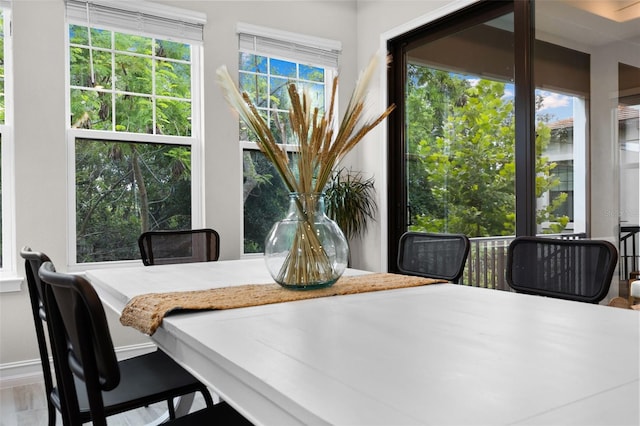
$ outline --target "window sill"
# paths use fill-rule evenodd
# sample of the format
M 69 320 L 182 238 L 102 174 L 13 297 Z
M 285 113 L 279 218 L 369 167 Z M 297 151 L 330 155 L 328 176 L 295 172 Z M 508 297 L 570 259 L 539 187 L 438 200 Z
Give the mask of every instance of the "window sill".
M 0 293 L 19 292 L 21 291 L 21 285 L 23 281 L 23 278 L 15 276 L 13 277 L 4 277 L 0 276 Z

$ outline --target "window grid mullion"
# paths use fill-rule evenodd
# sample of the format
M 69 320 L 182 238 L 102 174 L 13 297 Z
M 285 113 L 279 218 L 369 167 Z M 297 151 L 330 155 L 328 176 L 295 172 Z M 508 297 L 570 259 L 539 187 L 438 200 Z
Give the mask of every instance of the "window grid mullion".
M 112 98 L 111 107 L 112 111 L 111 115 L 112 123 L 112 131 L 116 131 L 116 103 L 117 99 L 116 92 L 115 67 L 115 32 L 111 31 L 111 86 L 111 100 Z
M 267 109 L 268 125 L 270 126 L 273 118 L 272 116 L 271 95 L 272 91 L 271 82 L 272 75 L 271 74 L 271 62 L 272 58 L 267 56 L 267 67 L 266 71 L 267 85 Z
M 155 36 L 152 40 L 151 64 L 152 96 L 151 94 L 152 102 L 152 112 L 153 134 L 157 134 L 157 116 L 156 114 L 157 110 L 156 106 L 157 100 L 156 96 L 157 96 L 156 68 L 157 64 L 156 47 L 156 40 Z

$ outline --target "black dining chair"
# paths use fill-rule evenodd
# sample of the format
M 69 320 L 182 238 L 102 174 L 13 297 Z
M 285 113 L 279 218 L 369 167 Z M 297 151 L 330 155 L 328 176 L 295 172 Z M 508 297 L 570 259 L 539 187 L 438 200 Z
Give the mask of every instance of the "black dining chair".
M 67 387 L 77 387 L 73 380 L 68 380 L 70 376 L 65 377 L 67 352 L 66 346 L 56 347 L 54 329 L 49 320 L 49 311 L 43 283 L 38 273 L 42 264 L 51 260 L 43 253 L 33 251 L 28 247 L 23 247 L 20 253 L 25 260 L 25 269 L 39 348 L 47 397 L 48 417 L 48 425 L 54 425 L 56 420 L 56 409 L 61 413 L 64 423 L 68 424 L 67 414 L 70 402 L 78 407 L 78 421 L 87 422 L 92 419 L 84 386 L 73 392 L 71 397 L 67 391 Z M 175 418 L 175 409 L 173 405 L 173 398 L 197 392 L 201 392 L 208 407 L 213 406 L 213 400 L 206 386 L 162 352 L 158 350 L 153 352 L 121 361 L 121 369 L 126 375 L 126 385 L 106 393 L 104 399 L 106 404 L 105 412 L 110 415 L 146 406 L 158 402 L 167 401 L 170 418 Z M 53 358 L 54 373 L 50 370 L 49 355 Z M 45 336 L 45 324 L 50 344 L 48 348 Z M 55 375 L 56 385 L 52 382 Z
M 470 248 L 470 239 L 465 235 L 459 234 L 413 232 L 405 232 L 400 239 L 397 265 L 400 272 L 410 275 L 424 276 L 429 278 L 444 279 L 456 284 L 462 276 Z
M 208 228 L 203 229 L 183 230 L 171 230 L 149 231 L 142 233 L 138 239 L 138 243 L 142 260 L 145 266 L 175 264 L 184 263 L 217 261 L 219 257 L 219 234 L 215 230 Z
M 213 261 L 219 260 L 219 234 L 213 229 L 205 228 L 206 229 L 148 231 L 141 234 L 138 239 L 138 243 L 142 260 L 144 265 L 155 265 Z
M 170 421 L 163 424 L 182 425 L 188 424 L 199 425 L 213 424 L 244 425 L 252 424 L 225 402 L 214 405 L 206 389 L 199 381 L 194 387 L 194 378 L 160 351 L 154 352 L 160 356 L 159 362 L 152 364 L 117 360 L 103 306 L 93 286 L 80 275 L 58 273 L 51 262 L 47 261 L 39 268 L 39 276 L 43 284 L 44 296 L 48 319 L 52 332 L 54 348 L 64 348 L 64 360 L 60 360 L 60 372 L 59 377 L 63 384 L 66 409 L 63 417 L 69 425 L 80 425 L 89 419 L 79 404 L 80 390 L 84 388 L 91 421 L 94 426 L 107 424 L 106 417 L 115 413 L 165 400 L 174 396 L 200 390 L 205 396 L 207 407 L 194 413 Z M 116 397 L 122 394 L 130 396 L 124 401 L 117 401 Z
M 561 239 L 545 237 L 522 236 L 514 239 L 509 245 L 507 255 L 506 282 L 517 292 L 592 303 L 597 303 L 605 298 L 609 290 L 618 259 L 618 252 L 614 245 L 604 240 L 570 239 Z
M 45 335 L 45 323 L 47 318 L 43 300 L 43 291 L 38 274 L 38 270 L 42 263 L 50 260 L 45 254 L 32 251 L 28 246 L 21 249 L 20 255 L 25 261 L 25 270 L 27 285 L 34 323 L 45 387 L 47 408 L 48 410 L 48 426 L 54 426 L 56 422 L 56 409 L 60 409 L 58 390 L 54 385 L 53 376 L 49 359 L 49 355 L 52 351 L 45 336 L 48 332 L 48 328 Z M 54 357 L 52 362 L 56 364 L 58 358 Z M 57 365 L 53 367 L 57 370 Z

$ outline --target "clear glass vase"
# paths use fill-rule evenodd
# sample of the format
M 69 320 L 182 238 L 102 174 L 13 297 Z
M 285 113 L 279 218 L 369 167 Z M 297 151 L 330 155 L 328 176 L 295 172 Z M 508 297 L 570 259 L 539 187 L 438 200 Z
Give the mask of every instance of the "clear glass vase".
M 348 260 L 348 243 L 343 233 L 337 224 L 325 215 L 324 194 L 316 193 L 291 193 L 290 198 L 290 206 L 286 217 L 273 225 L 266 239 L 265 246 L 265 259 L 267 268 L 275 281 L 286 288 L 303 290 L 327 287 L 335 283 L 345 270 Z

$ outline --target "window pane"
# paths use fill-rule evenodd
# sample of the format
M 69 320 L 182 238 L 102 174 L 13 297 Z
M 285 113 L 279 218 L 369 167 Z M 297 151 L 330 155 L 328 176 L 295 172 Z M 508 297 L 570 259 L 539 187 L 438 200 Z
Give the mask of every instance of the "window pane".
M 110 52 L 98 51 L 94 51 L 93 56 L 93 68 L 96 86 L 97 88 L 112 89 L 114 79 L 112 76 L 112 67 L 113 57 Z M 90 77 L 84 80 L 86 81 L 90 81 Z
M 270 86 L 270 108 L 275 109 L 282 109 L 287 110 L 290 108 L 290 104 L 288 92 L 288 86 L 289 80 L 281 78 L 272 77 L 269 82 Z
M 110 31 L 97 28 L 91 28 L 91 46 L 94 48 L 99 48 L 112 49 L 112 37 L 113 33 Z
M 514 156 L 513 99 L 506 99 L 507 85 L 503 82 L 466 77 L 436 70 L 432 75 L 437 81 L 448 82 L 446 88 L 454 96 L 439 98 L 435 84 L 431 89 L 431 101 L 425 101 L 426 110 L 420 109 L 421 121 L 413 126 L 412 138 L 416 151 L 408 152 L 409 182 L 418 186 L 412 188 L 410 201 L 414 229 L 435 232 L 463 233 L 472 236 L 512 235 L 514 230 L 513 212 L 515 208 L 514 179 Z M 441 119 L 436 125 L 438 133 L 425 134 L 424 121 L 440 115 Z M 423 189 L 426 183 L 430 190 L 426 194 Z M 425 137 L 416 138 L 420 133 Z
M 297 67 L 295 63 L 288 61 L 278 59 L 270 58 L 270 74 L 274 75 L 295 78 L 297 71 Z
M 244 71 L 249 71 L 257 73 L 267 74 L 267 65 L 268 61 L 266 57 L 247 53 L 243 52 L 240 52 L 239 61 L 239 70 Z
M 184 136 L 191 136 L 191 123 L 190 118 L 191 102 L 159 98 L 156 102 L 156 119 L 158 127 L 157 132 L 165 135 Z
M 260 151 L 252 150 L 244 150 L 243 157 L 243 168 L 244 172 L 243 185 L 244 215 L 244 253 L 264 253 L 264 243 L 268 232 L 274 223 L 284 218 L 289 202 L 288 195 L 289 193 L 274 167 L 264 156 Z
M 179 60 L 190 61 L 191 57 L 191 48 L 189 44 L 182 43 L 164 40 L 156 40 L 156 56 L 164 58 L 174 59 Z
M 153 111 L 152 100 L 146 97 L 127 95 L 116 95 L 116 131 L 120 131 L 136 133 L 154 133 L 153 122 Z
M 594 128 L 594 122 L 589 123 L 590 107 L 600 102 L 592 96 L 591 81 L 595 78 L 591 74 L 592 53 L 574 49 L 574 43 L 567 43 L 571 38 L 564 37 L 575 30 L 572 12 L 569 25 L 553 25 L 553 32 L 549 33 L 550 24 L 562 22 L 564 18 L 556 13 L 558 5 L 540 2 L 536 6 L 536 42 L 534 52 L 534 72 L 536 104 L 536 189 L 538 222 L 537 233 L 587 233 L 587 186 L 590 127 Z M 575 28 L 582 28 L 579 23 Z
M 77 86 L 90 87 L 90 78 L 91 74 L 89 62 L 89 49 L 77 47 L 70 47 L 70 85 Z
M 112 121 L 111 94 L 92 90 L 87 90 L 71 89 L 71 126 L 74 128 L 79 128 L 101 130 L 112 130 Z
M 574 151 L 580 148 L 574 144 L 584 147 L 586 140 L 574 140 L 574 109 L 586 104 L 583 100 L 559 93 L 537 89 L 536 96 L 538 100 L 536 114 L 537 128 L 536 149 L 539 154 L 537 188 L 539 220 L 537 233 L 559 233 L 569 229 L 575 232 L 584 232 L 584 228 L 580 229 L 574 229 L 574 210 L 573 205 L 575 197 L 573 183 L 574 173 Z M 583 173 L 587 173 L 582 165 Z M 579 132 L 583 137 L 585 132 Z M 584 120 L 581 124 L 585 126 Z
M 12 190 L 10 182 L 3 182 L 3 161 L 10 161 L 10 158 L 3 158 L 2 153 L 3 148 L 2 133 L 0 131 L 0 270 L 5 266 L 3 258 L 4 250 L 4 230 L 3 225 L 6 223 L 7 227 L 11 225 L 11 215 L 8 215 L 3 209 L 10 209 L 12 205 L 2 204 L 3 189 L 8 192 Z M 0 124 L 5 124 L 5 37 L 5 29 L 9 30 L 9 28 L 5 28 L 4 17 L 4 12 L 0 7 Z M 7 249 L 8 253 L 12 253 L 13 249 L 9 243 Z M 5 144 L 11 144 L 12 140 L 6 140 Z M 10 265 L 5 265 L 10 269 L 13 267 Z M 4 220 L 9 219 L 8 223 Z M 10 260 L 10 258 L 5 260 Z
M 267 77 L 254 74 L 243 74 L 240 75 L 240 90 L 246 92 L 257 107 L 262 108 L 268 107 L 268 90 Z
M 71 47 L 70 52 L 70 84 L 73 86 L 88 87 L 92 87 L 91 60 L 89 49 L 77 47 Z M 111 88 L 112 56 L 109 52 L 99 51 L 93 50 L 93 76 L 97 85 L 107 89 Z
M 501 25 L 495 25 L 491 22 L 475 25 L 454 34 L 418 45 L 409 52 L 410 62 L 407 67 L 407 149 L 406 154 L 408 216 L 410 229 L 433 232 L 465 233 L 468 237 L 513 235 L 515 225 L 515 181 L 514 148 L 515 140 L 512 74 L 513 54 L 512 14 L 500 18 Z
M 271 115 L 272 119 L 270 123 L 271 130 L 277 142 L 283 144 L 297 144 L 297 140 L 294 138 L 293 133 L 289 119 L 289 112 L 276 112 Z
M 0 124 L 5 124 L 5 69 L 4 65 L 5 61 L 4 46 L 5 46 L 4 33 L 4 18 L 0 10 Z M 1 208 L 0 211 L 1 214 Z
M 305 65 L 299 65 L 300 79 L 302 79 L 324 83 L 324 69 Z
M 0 269 L 3 265 L 2 257 L 3 251 L 3 240 L 2 235 L 3 237 L 2 227 L 3 223 L 2 204 L 2 179 L 0 178 Z M 2 136 L 0 133 L 0 177 L 2 176 Z
M 304 83 L 299 83 L 298 90 L 306 93 L 309 98 L 314 106 L 319 108 L 320 113 L 324 113 L 325 109 L 325 84 L 311 83 L 306 82 Z
M 143 230 L 164 229 L 187 229 L 191 227 L 191 203 L 190 148 L 185 146 L 113 142 L 98 140 L 77 139 L 76 144 L 76 205 L 77 259 L 79 263 L 88 262 L 139 259 L 137 238 Z
M 126 34 L 116 32 L 114 33 L 115 45 L 115 50 L 141 54 L 146 55 L 151 55 L 153 43 L 151 38 L 136 35 Z
M 5 97 L 4 93 L 5 89 L 4 84 L 4 80 L 0 78 L 0 124 L 4 124 L 5 122 Z
M 109 31 L 93 28 L 91 31 L 91 41 L 89 41 L 89 33 L 88 27 L 79 25 L 69 25 L 69 43 L 84 46 L 89 46 L 110 49 L 111 47 L 111 32 Z
M 189 64 L 158 60 L 156 63 L 156 94 L 160 95 L 176 97 L 187 99 L 191 99 L 191 68 Z
M 70 43 L 75 44 L 88 45 L 88 32 L 87 27 L 83 26 L 75 25 L 69 25 L 69 39 Z
M 145 94 L 152 94 L 152 62 L 150 58 L 141 57 L 122 54 L 115 54 L 115 82 L 116 89 L 121 91 Z
M 416 231 L 462 233 L 474 237 L 513 235 L 515 230 L 515 142 L 513 86 L 513 51 L 512 14 L 507 14 L 497 20 L 471 26 L 454 34 L 417 45 L 408 53 L 406 110 L 407 148 L 405 155 L 409 228 Z

